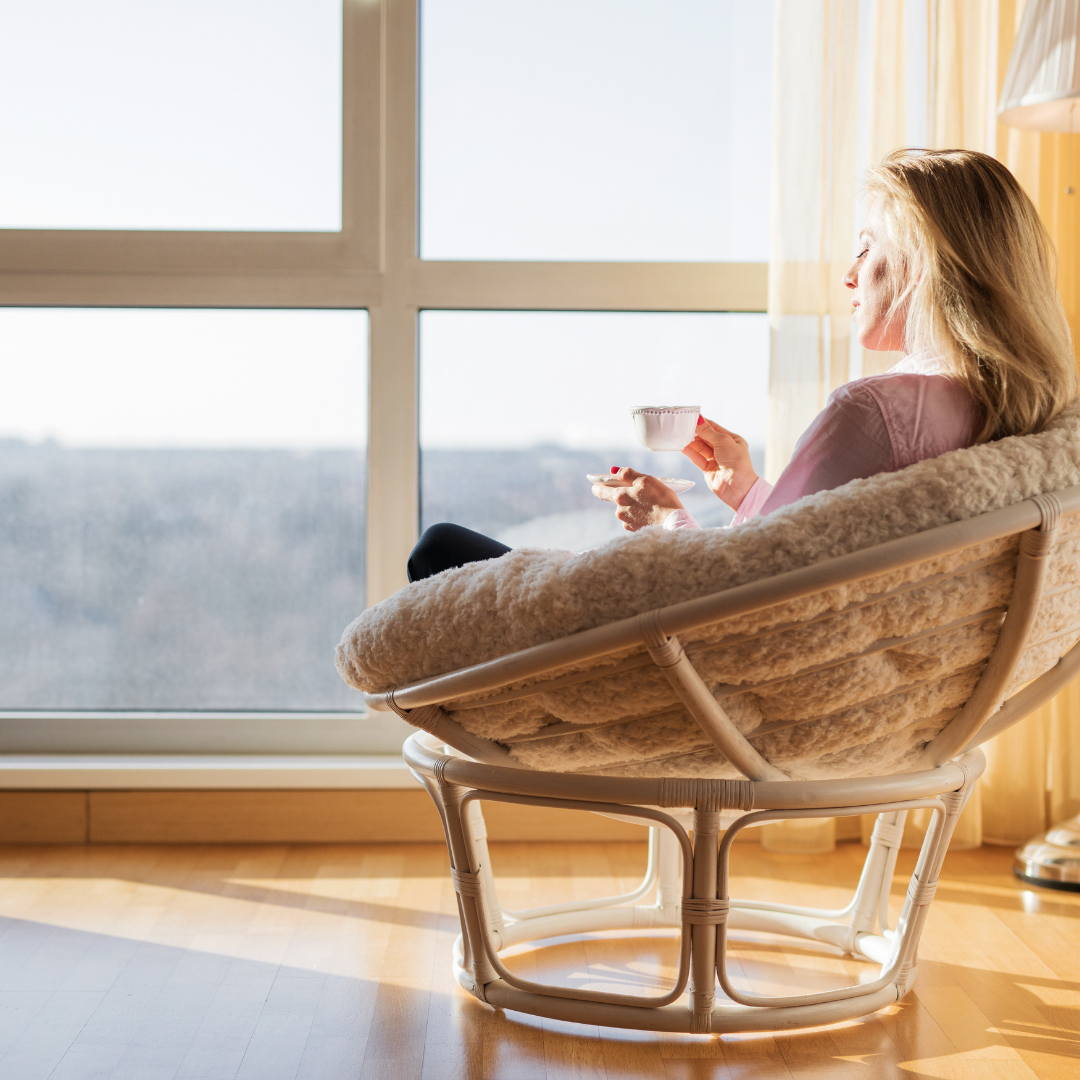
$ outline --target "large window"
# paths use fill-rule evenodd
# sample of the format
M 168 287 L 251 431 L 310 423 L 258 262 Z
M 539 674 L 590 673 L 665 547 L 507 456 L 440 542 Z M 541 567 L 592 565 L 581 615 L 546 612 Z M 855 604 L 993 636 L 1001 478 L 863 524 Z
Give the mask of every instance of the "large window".
M 395 718 L 368 717 L 332 669 L 332 647 L 351 617 L 405 585 L 405 561 L 423 520 L 456 519 L 516 542 L 585 547 L 613 534 L 610 510 L 592 502 L 584 472 L 622 462 L 686 476 L 690 464 L 649 454 L 631 441 L 628 405 L 685 398 L 760 444 L 765 410 L 771 5 L 716 0 L 267 0 L 45 1 L 8 7 L 0 49 L 0 308 L 0 483 L 3 493 L 0 749 L 132 749 L 120 719 L 139 716 L 138 749 L 393 752 L 404 730 Z M 699 486 L 686 500 L 705 523 L 724 521 L 724 508 Z

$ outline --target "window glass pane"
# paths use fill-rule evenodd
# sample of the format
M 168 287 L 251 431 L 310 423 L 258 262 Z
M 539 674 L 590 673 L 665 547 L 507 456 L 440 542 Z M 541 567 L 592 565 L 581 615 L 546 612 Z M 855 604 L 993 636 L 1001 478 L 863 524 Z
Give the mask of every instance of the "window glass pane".
M 33 0 L 0 0 L 0 141 L 4 163 L 0 178 L 0 227 L 68 229 L 340 230 L 341 224 L 342 0 Z
M 363 703 L 334 670 L 333 649 L 343 628 L 363 607 L 367 349 L 367 314 L 361 311 L 215 311 L 2 309 L 0 315 L 0 578 L 0 709 L 351 709 Z
M 505 0 L 423 0 L 421 35 L 421 255 L 431 259 L 762 261 L 768 259 L 773 3 L 726 0 Z
M 700 404 L 705 415 L 745 436 L 761 471 L 767 401 L 768 327 L 765 314 L 458 312 L 428 311 L 421 315 L 421 379 L 422 525 L 449 520 L 491 535 L 513 546 L 535 545 L 580 550 L 625 534 L 610 505 L 593 498 L 585 474 L 627 464 L 649 473 L 696 480 L 696 487 L 680 498 L 703 525 L 727 524 L 732 513 L 706 488 L 699 471 L 680 454 L 652 453 L 637 444 L 628 410 L 642 404 Z

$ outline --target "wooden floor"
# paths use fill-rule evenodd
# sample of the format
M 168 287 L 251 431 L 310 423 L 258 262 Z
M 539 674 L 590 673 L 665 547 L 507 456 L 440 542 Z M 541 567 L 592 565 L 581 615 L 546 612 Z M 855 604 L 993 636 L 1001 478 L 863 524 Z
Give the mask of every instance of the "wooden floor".
M 574 1026 L 492 1011 L 458 989 L 449 972 L 456 927 L 455 901 L 441 847 L 418 845 L 0 847 L 0 1076 L 7 1080 L 246 1078 L 409 1080 L 584 1078 L 980 1078 L 1080 1078 L 1080 895 L 1021 889 L 1009 872 L 1010 853 L 996 848 L 950 854 L 924 936 L 919 985 L 902 1003 L 864 1020 L 819 1032 L 747 1037 L 662 1036 Z M 636 844 L 496 844 L 491 855 L 509 907 L 626 887 L 643 866 L 644 847 Z M 863 848 L 844 843 L 830 857 L 784 856 L 746 844 L 735 850 L 736 892 L 833 905 L 856 879 Z M 631 949 L 599 937 L 516 956 L 520 970 L 610 986 L 664 975 L 675 955 L 669 938 L 639 936 Z M 830 985 L 870 967 L 842 960 L 826 948 L 782 950 L 762 936 L 736 945 L 736 971 L 771 985 Z M 912 858 L 905 851 L 892 896 L 901 900 Z

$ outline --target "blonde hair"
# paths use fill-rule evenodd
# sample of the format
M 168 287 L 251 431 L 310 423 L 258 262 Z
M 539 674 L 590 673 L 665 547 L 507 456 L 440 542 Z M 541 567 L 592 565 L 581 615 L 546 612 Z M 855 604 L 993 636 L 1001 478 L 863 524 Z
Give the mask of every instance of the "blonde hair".
M 867 193 L 870 200 L 880 199 L 891 250 L 889 265 L 895 285 L 890 315 L 906 311 L 905 345 L 910 352 L 932 344 L 941 351 L 953 374 L 964 383 L 982 412 L 983 425 L 975 442 L 1038 432 L 1078 394 L 1078 377 L 1069 328 L 1055 289 L 1056 258 L 1053 246 L 1033 204 L 1008 169 L 989 155 L 965 150 L 899 150 L 868 171 Z

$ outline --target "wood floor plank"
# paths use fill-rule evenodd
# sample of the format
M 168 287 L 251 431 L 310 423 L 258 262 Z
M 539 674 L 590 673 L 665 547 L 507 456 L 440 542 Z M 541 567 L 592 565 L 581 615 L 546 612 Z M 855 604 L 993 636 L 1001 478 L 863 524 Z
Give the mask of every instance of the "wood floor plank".
M 49 1080 L 112 1080 L 121 1061 L 128 1048 L 125 1044 L 75 1044 L 70 1047 L 51 1074 Z
M 860 1075 L 868 1069 L 872 1069 L 875 1080 L 909 1080 L 910 1073 L 900 1067 L 900 1056 L 897 1048 L 877 1016 L 873 1016 L 828 1029 L 833 1059 L 850 1063 L 856 1066 L 856 1075 Z
M 19 1039 L 41 1011 L 46 1007 L 53 995 L 48 991 L 29 992 L 23 991 L 12 993 L 0 991 L 0 1058 L 2 1058 Z
M 438 914 L 431 910 L 431 884 L 422 878 L 402 876 L 405 857 L 402 852 L 385 852 L 371 858 L 366 865 L 372 886 L 367 895 L 381 899 L 391 911 L 421 912 L 421 919 L 404 918 L 392 922 L 378 969 L 379 983 L 361 1073 L 362 1080 L 373 1080 L 392 1075 L 401 1080 L 420 1080 L 423 1072 L 424 1053 Z
M 21 1080 L 46 1080 L 59 1065 L 88 1020 L 100 1006 L 103 995 L 89 992 L 58 992 L 53 994 L 9 1048 L 0 1061 L 0 1074 Z
M 454 891 L 449 880 L 431 880 L 432 896 L 439 913 L 432 954 L 432 973 L 425 1036 L 425 1047 L 422 1074 L 425 1080 L 461 1080 L 488 1075 L 484 1061 L 487 1027 L 493 1016 L 492 1011 L 458 989 L 451 975 L 454 940 L 458 932 L 457 908 Z
M 606 1077 L 610 1080 L 647 1076 L 663 1076 L 665 1066 L 658 1039 L 654 1033 L 605 1028 L 599 1029 Z
M 201 1077 L 216 1080 L 232 1080 L 237 1074 L 247 1052 L 276 974 L 276 968 L 266 965 L 254 965 L 246 961 L 230 960 L 223 979 L 209 999 L 208 1007 L 186 1050 L 176 1073 L 175 1080 L 194 1080 Z
M 758 1080 L 790 1080 L 791 1072 L 777 1041 L 773 1036 L 738 1036 L 698 1044 L 713 1050 L 715 1057 L 722 1061 L 729 1076 L 734 1080 Z M 667 1075 L 674 1075 L 669 1062 Z
M 1032 1036 L 1025 1033 L 1014 1039 L 1014 1032 L 1067 1032 L 1078 1014 L 1076 1009 L 1062 1009 L 1030 990 L 1023 980 L 1054 982 L 1054 973 L 986 908 L 969 905 L 962 920 L 955 917 L 948 906 L 941 913 L 951 922 L 953 946 L 944 954 L 952 961 L 954 979 L 978 1012 L 969 1039 L 957 1049 L 970 1050 L 977 1046 L 984 1057 L 992 1055 L 990 1048 L 981 1044 L 991 1030 L 1002 1049 L 995 1057 L 1023 1060 L 1031 1066 L 1040 1049 L 1030 1047 Z M 979 941 L 994 940 L 994 952 L 973 963 L 968 951 L 961 952 L 965 939 L 970 945 Z M 947 1005 L 934 1007 L 935 1015 L 951 1018 L 964 1015 L 964 1010 Z M 1074 1075 L 1080 1054 L 1074 1050 L 1071 1066 L 1062 1075 Z M 1059 991 L 1080 1003 L 1080 996 L 1062 986 Z M 1059 1075 L 1043 1066 L 1042 1071 L 1048 1076 Z

